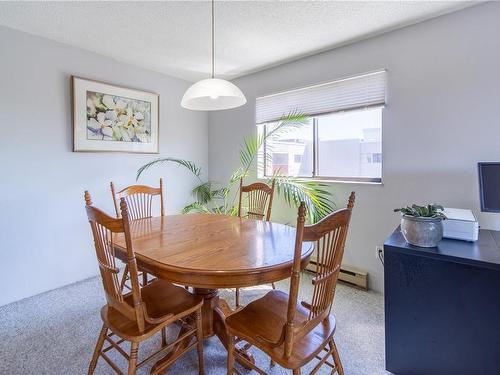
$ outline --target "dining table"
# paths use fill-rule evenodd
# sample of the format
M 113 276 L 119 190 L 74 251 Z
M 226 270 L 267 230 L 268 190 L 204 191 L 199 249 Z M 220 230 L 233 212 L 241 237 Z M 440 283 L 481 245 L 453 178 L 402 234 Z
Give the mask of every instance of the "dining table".
M 207 214 L 184 214 L 148 218 L 131 221 L 130 228 L 133 248 L 139 269 L 157 277 L 179 285 L 192 287 L 192 293 L 201 296 L 204 300 L 202 311 L 203 334 L 205 338 L 216 335 L 225 347 L 228 341 L 225 323 L 225 318 L 234 311 L 225 300 L 219 297 L 219 289 L 230 288 L 240 288 L 270 283 L 290 278 L 294 254 L 296 231 L 294 227 L 283 224 L 223 215 Z M 181 353 L 183 348 L 189 345 L 189 341 L 179 343 L 178 347 L 156 362 L 152 369 L 167 369 Z M 119 236 L 114 240 L 115 256 L 125 262 L 127 258 L 124 238 Z M 305 269 L 314 249 L 313 243 L 304 243 L 301 252 L 301 267 Z M 254 361 L 252 354 L 243 348 L 238 348 L 249 361 Z

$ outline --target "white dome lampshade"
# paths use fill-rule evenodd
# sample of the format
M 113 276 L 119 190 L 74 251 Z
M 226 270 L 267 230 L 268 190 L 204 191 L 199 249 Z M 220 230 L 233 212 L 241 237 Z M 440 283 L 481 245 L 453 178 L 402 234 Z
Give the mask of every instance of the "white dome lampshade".
M 247 101 L 243 93 L 237 86 L 226 80 L 215 78 L 209 78 L 197 82 L 188 88 L 183 97 L 180 105 L 186 109 L 204 111 L 222 110 L 234 108 L 244 105 Z

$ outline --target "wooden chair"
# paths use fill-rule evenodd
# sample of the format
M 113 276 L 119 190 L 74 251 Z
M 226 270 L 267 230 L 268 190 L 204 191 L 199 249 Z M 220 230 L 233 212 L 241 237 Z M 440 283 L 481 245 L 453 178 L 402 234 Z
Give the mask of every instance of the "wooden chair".
M 271 187 L 263 183 L 255 183 L 245 186 L 243 184 L 243 179 L 240 179 L 238 214 L 239 217 L 245 217 L 250 219 L 270 221 L 275 185 L 275 180 L 273 180 Z M 242 209 L 243 193 L 246 193 L 248 198 L 248 211 L 244 216 Z M 236 308 L 240 308 L 240 288 L 236 288 L 235 297 L 235 302 Z M 275 289 L 275 284 L 272 282 L 272 288 Z
M 239 373 L 234 367 L 234 357 L 236 356 L 240 362 L 254 369 L 260 374 L 266 374 L 235 351 L 235 344 L 241 341 L 247 341 L 246 349 L 254 345 L 270 356 L 272 360 L 284 367 L 293 370 L 294 375 L 300 374 L 300 368 L 315 358 L 320 359 L 310 374 L 314 374 L 325 364 L 332 368 L 332 373 L 344 374 L 338 351 L 333 338 L 336 324 L 334 317 L 330 314 L 342 258 L 355 196 L 353 191 L 350 196 L 347 208 L 338 210 L 314 225 L 304 226 L 305 214 L 305 203 L 301 204 L 298 211 L 297 230 L 294 260 L 291 276 L 290 294 L 275 290 L 271 291 L 264 296 L 226 318 L 226 323 L 229 337 L 227 367 L 228 374 Z M 316 268 L 315 276 L 312 280 L 313 290 L 311 302 L 298 301 L 301 252 L 303 242 L 315 242 L 318 255 L 318 264 Z M 333 363 L 328 361 L 331 355 Z M 325 351 L 324 357 L 319 355 Z
M 152 209 L 154 197 L 159 195 L 160 201 L 160 210 L 161 216 L 165 216 L 164 209 L 163 184 L 163 179 L 160 177 L 160 184 L 158 188 L 142 185 L 131 185 L 117 192 L 112 181 L 110 184 L 110 188 L 115 209 L 116 217 L 120 219 L 121 215 L 119 205 L 120 199 L 124 198 L 129 209 L 129 220 L 135 220 L 152 217 Z M 129 274 L 127 266 L 124 269 L 121 283 L 122 287 L 130 290 L 130 287 L 126 283 L 129 279 Z M 148 282 L 148 275 L 144 270 L 139 273 L 142 278 L 142 285 L 146 285 Z
M 271 187 L 264 183 L 259 182 L 244 186 L 243 183 L 243 179 L 240 179 L 240 187 L 238 211 L 238 216 L 252 219 L 270 221 L 273 198 L 275 186 L 275 180 L 273 180 Z M 242 209 L 243 193 L 246 193 L 248 198 L 248 211 L 244 216 Z
M 170 350 L 174 345 L 190 336 L 196 336 L 196 341 L 173 357 L 160 368 L 154 370 L 155 375 L 161 372 L 178 358 L 196 345 L 198 351 L 199 373 L 204 374 L 201 311 L 203 300 L 181 288 L 158 278 L 140 289 L 137 266 L 131 240 L 128 208 L 125 198 L 120 199 L 121 218 L 113 218 L 93 206 L 89 193 L 85 191 L 85 197 L 87 214 L 94 239 L 95 248 L 107 303 L 101 310 L 102 326 L 88 371 L 89 375 L 93 373 L 100 356 L 119 374 L 124 374 L 106 353 L 113 348 L 128 361 L 128 375 L 135 374 L 137 369 L 151 359 Z M 127 249 L 127 263 L 130 275 L 131 291 L 123 295 L 118 277 L 119 271 L 116 265 L 114 250 L 114 236 L 124 236 Z M 137 364 L 139 344 L 160 331 L 162 335 L 162 348 Z M 178 323 L 188 331 L 178 339 L 167 345 L 166 341 L 165 328 L 172 323 Z M 120 344 L 125 341 L 130 342 L 130 354 L 126 353 Z M 103 349 L 105 341 L 110 345 Z M 115 335 L 119 339 L 112 339 Z

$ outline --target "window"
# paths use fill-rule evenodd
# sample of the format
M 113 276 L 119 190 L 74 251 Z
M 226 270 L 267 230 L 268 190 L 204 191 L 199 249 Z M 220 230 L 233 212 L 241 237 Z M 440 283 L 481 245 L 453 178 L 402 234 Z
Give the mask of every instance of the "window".
M 381 131 L 381 108 L 360 111 L 353 111 L 314 118 L 317 125 L 317 177 L 365 180 L 375 180 L 380 181 L 381 175 L 381 163 L 375 161 L 374 155 L 379 155 L 381 161 L 382 146 Z
M 260 131 L 268 135 L 274 130 L 282 113 L 288 113 L 297 109 L 310 115 L 310 121 L 301 127 L 271 134 L 266 140 L 260 160 L 261 176 L 269 177 L 276 173 L 293 177 L 372 182 L 381 182 L 382 168 L 382 110 L 385 103 L 385 72 L 377 72 L 362 76 L 269 96 L 257 98 L 257 119 Z M 299 108 L 310 109 L 306 111 Z
M 265 146 L 267 153 L 267 159 L 265 162 L 265 176 L 271 176 L 276 173 L 278 173 L 289 176 L 311 177 L 313 169 L 312 145 L 313 139 L 313 129 L 312 122 L 298 129 L 294 129 L 280 134 L 270 136 L 267 141 Z M 274 128 L 276 124 L 268 124 L 264 126 L 266 133 L 271 132 Z
M 373 153 L 372 156 L 372 163 L 382 163 L 382 153 L 380 152 L 378 153 Z

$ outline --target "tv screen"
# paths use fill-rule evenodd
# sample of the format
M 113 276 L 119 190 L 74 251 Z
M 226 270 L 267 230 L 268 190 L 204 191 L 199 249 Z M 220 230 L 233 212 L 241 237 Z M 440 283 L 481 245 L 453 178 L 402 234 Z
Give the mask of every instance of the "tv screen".
M 479 175 L 480 191 L 481 211 L 488 212 L 500 212 L 500 162 L 478 162 Z

